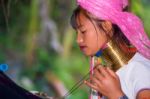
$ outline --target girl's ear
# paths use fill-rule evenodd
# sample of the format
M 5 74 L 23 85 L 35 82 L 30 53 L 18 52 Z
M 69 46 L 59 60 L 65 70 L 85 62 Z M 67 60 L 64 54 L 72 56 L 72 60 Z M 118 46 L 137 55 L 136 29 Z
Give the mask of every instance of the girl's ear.
M 109 21 L 104 21 L 103 23 L 102 21 L 102 26 L 106 33 L 110 38 L 113 36 L 113 26 L 111 22 Z

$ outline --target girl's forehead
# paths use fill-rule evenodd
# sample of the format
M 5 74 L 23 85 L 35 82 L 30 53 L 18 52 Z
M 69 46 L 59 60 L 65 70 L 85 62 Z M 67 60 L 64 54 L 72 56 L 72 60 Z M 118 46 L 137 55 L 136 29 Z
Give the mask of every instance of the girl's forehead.
M 81 27 L 86 26 L 84 25 L 89 25 L 87 23 L 91 21 L 86 17 L 87 16 L 82 13 L 79 13 L 77 17 L 76 18 L 76 23 L 78 28 Z

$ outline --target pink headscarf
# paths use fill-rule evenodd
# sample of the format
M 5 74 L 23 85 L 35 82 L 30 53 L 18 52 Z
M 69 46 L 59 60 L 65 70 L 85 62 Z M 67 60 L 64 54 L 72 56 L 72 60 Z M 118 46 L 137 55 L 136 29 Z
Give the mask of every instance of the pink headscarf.
M 122 11 L 128 4 L 128 0 L 77 0 L 78 5 L 79 5 L 86 10 L 97 17 L 103 20 L 108 20 L 117 25 L 121 29 L 124 34 L 128 39 L 137 49 L 139 53 L 140 53 L 147 58 L 150 59 L 150 41 L 144 30 L 143 25 L 141 21 L 138 17 L 133 14 L 128 12 L 124 12 Z

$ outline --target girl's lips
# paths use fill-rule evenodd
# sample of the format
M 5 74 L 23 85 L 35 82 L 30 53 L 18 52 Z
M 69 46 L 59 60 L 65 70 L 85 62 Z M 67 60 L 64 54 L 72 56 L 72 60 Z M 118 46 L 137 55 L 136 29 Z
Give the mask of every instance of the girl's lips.
M 80 46 L 80 50 L 84 51 L 83 50 L 87 47 L 85 46 Z

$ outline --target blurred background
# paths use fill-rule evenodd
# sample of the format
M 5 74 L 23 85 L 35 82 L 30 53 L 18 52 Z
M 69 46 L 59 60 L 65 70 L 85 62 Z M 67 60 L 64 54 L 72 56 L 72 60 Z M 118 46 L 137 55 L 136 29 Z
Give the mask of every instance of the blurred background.
M 46 92 L 50 96 L 62 96 L 75 84 L 89 71 L 89 59 L 82 54 L 79 49 L 76 43 L 75 38 L 76 37 L 75 32 L 71 27 L 69 22 L 73 10 L 76 6 L 75 0 L 0 0 L 0 64 L 5 63 L 9 65 L 9 69 L 5 73 L 15 82 L 19 85 L 26 89 L 30 91 L 35 91 Z M 150 0 L 131 0 L 129 8 L 133 12 L 140 17 L 143 21 L 145 29 L 150 37 Z M 84 85 L 83 85 L 73 93 L 68 99 L 88 99 L 89 89 Z

